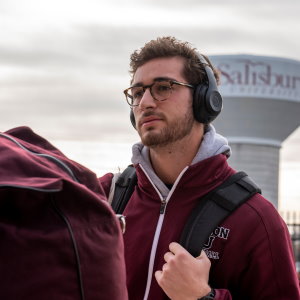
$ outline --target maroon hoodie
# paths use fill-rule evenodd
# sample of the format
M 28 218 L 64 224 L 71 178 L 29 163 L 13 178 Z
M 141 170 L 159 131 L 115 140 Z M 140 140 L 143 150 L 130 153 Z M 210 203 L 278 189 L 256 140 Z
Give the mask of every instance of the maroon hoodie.
M 230 215 L 211 235 L 206 244 L 205 250 L 212 263 L 209 282 L 212 287 L 216 289 L 215 300 L 296 300 L 300 299 L 298 282 L 289 233 L 285 224 L 272 204 L 258 193 Z M 151 249 L 154 243 L 154 234 L 158 232 L 157 246 L 154 251 L 153 269 L 150 267 L 150 275 L 149 296 L 145 299 L 154 300 L 164 300 L 169 299 L 157 283 L 153 275 L 155 271 L 161 270 L 164 260 L 163 256 L 168 250 L 168 245 L 173 241 L 178 242 L 183 228 L 189 215 L 200 198 L 236 172 L 228 166 L 225 155 L 220 154 L 191 165 L 182 175 L 179 182 L 175 183 L 170 193 L 172 194 L 163 215 L 160 213 L 161 205 L 161 199 L 158 191 L 151 182 L 149 177 L 140 165 L 136 165 L 138 184 L 124 212 L 127 223 L 127 228 L 124 236 L 128 291 L 130 300 L 140 300 L 144 299 L 147 281 Z M 106 174 L 100 180 L 108 196 L 111 180 L 113 174 Z M 157 231 L 158 223 L 161 223 L 161 228 Z

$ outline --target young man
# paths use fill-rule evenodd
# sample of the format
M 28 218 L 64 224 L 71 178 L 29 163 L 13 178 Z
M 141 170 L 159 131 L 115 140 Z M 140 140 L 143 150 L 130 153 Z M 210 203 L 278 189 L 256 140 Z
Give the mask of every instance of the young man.
M 298 283 L 289 234 L 284 223 L 271 203 L 263 198 L 260 194 L 256 194 L 224 220 L 210 237 L 204 251 L 196 258 L 189 254 L 178 242 L 185 223 L 200 198 L 219 185 L 236 172 L 226 163 L 231 151 L 225 138 L 217 134 L 213 126 L 208 123 L 211 118 L 199 117 L 206 104 L 198 106 L 197 91 L 207 84 L 207 74 L 205 70 L 205 64 L 213 68 L 207 58 L 203 58 L 187 43 L 183 43 L 170 36 L 151 41 L 131 55 L 131 87 L 124 92 L 131 107 L 131 120 L 141 139 L 141 143 L 134 145 L 132 161 L 136 169 L 138 183 L 124 211 L 127 223 L 127 227 L 124 236 L 129 300 L 161 300 L 165 299 L 180 300 L 214 299 L 219 300 L 295 300 L 300 299 Z M 108 173 L 100 179 L 108 195 L 113 175 Z M 220 111 L 211 111 L 213 119 Z M 217 82 L 219 75 L 214 71 Z

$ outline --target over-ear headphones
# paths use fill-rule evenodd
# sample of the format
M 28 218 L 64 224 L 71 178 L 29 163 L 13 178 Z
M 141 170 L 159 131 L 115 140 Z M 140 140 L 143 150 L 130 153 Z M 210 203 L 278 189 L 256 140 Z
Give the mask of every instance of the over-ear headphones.
M 199 61 L 204 68 L 206 73 L 207 80 L 197 85 L 195 88 L 193 96 L 193 111 L 195 119 L 200 123 L 207 124 L 211 122 L 218 116 L 222 109 L 222 97 L 218 90 L 217 83 L 213 71 L 204 57 L 200 54 L 198 54 Z M 133 112 L 134 111 L 130 110 L 130 119 L 132 124 L 134 128 L 136 128 L 136 124 Z
M 211 122 L 218 116 L 222 109 L 223 104 L 222 103 L 222 97 L 218 90 L 217 83 L 213 71 L 204 58 L 201 54 L 198 54 L 199 61 L 203 66 L 205 70 L 207 78 L 207 81 L 199 84 L 195 87 L 193 98 L 193 108 L 194 116 L 197 121 L 201 123 L 207 124 Z

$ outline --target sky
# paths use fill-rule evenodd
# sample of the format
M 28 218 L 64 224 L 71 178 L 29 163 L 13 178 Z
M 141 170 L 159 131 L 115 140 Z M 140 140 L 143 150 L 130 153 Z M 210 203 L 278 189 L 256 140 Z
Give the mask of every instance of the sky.
M 131 127 L 129 120 L 129 110 L 122 92 L 129 84 L 128 64 L 130 54 L 150 40 L 160 36 L 170 35 L 189 42 L 201 52 L 208 55 L 231 54 L 248 54 L 283 57 L 300 60 L 299 18 L 300 10 L 300 2 L 295 0 L 278 1 L 244 0 L 211 1 L 205 0 L 165 1 L 147 0 L 112 0 L 108 1 L 84 0 L 0 0 L 0 101 L 1 107 L 0 130 L 4 131 L 16 126 L 27 125 L 39 134 L 63 147 L 65 153 L 94 169 L 101 170 L 89 160 L 82 159 L 93 145 L 107 145 L 102 149 L 109 149 L 110 145 L 115 145 L 113 155 L 117 151 L 121 151 L 117 157 L 125 160 L 123 164 L 130 164 L 130 149 L 129 145 L 138 140 L 135 130 Z M 281 152 L 280 191 L 285 207 L 296 207 L 300 210 L 300 189 L 295 178 L 300 178 L 300 128 L 284 142 Z M 103 163 L 108 168 L 117 163 L 108 155 Z M 83 147 L 69 147 L 80 141 Z

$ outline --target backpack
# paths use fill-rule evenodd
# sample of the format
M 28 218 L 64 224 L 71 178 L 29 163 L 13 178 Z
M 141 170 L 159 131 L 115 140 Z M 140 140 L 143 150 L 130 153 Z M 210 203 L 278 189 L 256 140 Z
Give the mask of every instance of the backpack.
M 0 271 L 0 299 L 19 300 L 105 300 L 110 299 L 127 300 L 123 246 L 121 229 L 114 213 L 108 204 L 96 175 L 89 170 L 69 159 L 53 146 L 48 141 L 37 135 L 28 127 L 20 127 L 0 134 Z
M 195 257 L 199 256 L 199 254 L 210 235 L 217 226 L 236 209 L 255 194 L 258 193 L 262 193 L 260 189 L 245 172 L 237 172 L 231 176 L 221 184 L 204 196 L 200 198 L 198 203 L 190 215 L 184 227 L 179 243 Z M 115 189 L 111 205 L 116 213 L 121 214 L 124 210 L 134 190 L 137 180 L 135 169 L 133 165 L 129 165 L 117 179 L 115 185 Z

